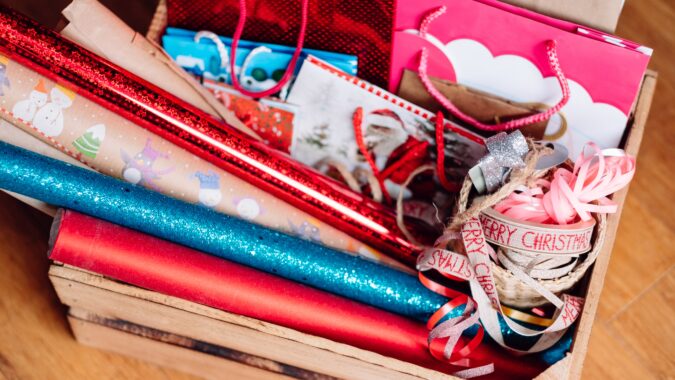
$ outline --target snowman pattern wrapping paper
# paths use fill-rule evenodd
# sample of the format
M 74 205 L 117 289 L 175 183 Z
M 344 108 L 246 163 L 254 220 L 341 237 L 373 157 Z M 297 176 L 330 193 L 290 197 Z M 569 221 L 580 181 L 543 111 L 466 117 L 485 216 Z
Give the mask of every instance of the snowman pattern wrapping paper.
M 119 115 L 80 96 L 72 89 L 62 84 L 55 83 L 4 56 L 0 56 L 0 63 L 4 77 L 11 86 L 4 85 L 4 95 L 0 95 L 0 116 L 4 119 L 34 136 L 102 173 L 134 183 L 191 203 L 198 203 L 222 213 L 239 217 L 293 235 L 319 242 L 337 249 L 353 253 L 403 268 L 397 263 L 344 233 L 315 219 L 307 214 L 188 152 L 135 125 Z M 301 233 L 293 226 L 312 225 L 316 230 L 311 236 Z M 0 78 L 0 88 L 4 79 Z

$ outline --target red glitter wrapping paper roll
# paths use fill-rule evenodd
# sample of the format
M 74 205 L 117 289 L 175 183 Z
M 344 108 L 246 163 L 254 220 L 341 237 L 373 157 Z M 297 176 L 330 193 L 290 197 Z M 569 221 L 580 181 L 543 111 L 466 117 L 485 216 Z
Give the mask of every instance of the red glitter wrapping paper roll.
M 384 87 L 388 84 L 393 24 L 397 1 L 393 0 L 326 0 L 316 1 L 309 1 L 307 31 L 303 44 L 309 48 L 358 55 L 359 76 L 369 82 Z M 247 16 L 242 38 L 249 40 L 295 46 L 299 33 L 301 22 L 302 1 L 270 0 L 247 0 Z M 240 4 L 238 0 L 167 0 L 167 16 L 169 25 L 192 30 L 207 30 L 227 36 L 233 36 L 239 17 Z
M 267 192 L 322 220 L 410 266 L 414 266 L 418 248 L 406 239 L 398 227 L 394 211 L 385 207 L 277 151 L 251 139 L 234 128 L 215 119 L 193 106 L 112 64 L 20 14 L 0 6 L 0 52 L 29 68 L 95 102 L 119 114 L 138 125 L 241 178 Z M 435 236 L 424 232 L 423 225 L 408 221 L 407 226 L 419 240 L 427 242 Z
M 88 216 L 67 210 L 59 213 L 52 229 L 50 259 L 71 265 L 141 287 L 234 313 L 266 321 L 392 357 L 446 373 L 451 373 L 460 369 L 438 361 L 429 354 L 426 343 L 428 332 L 423 324 L 353 301 L 215 257 Z M 485 378 L 530 379 L 545 369 L 545 364 L 534 357 L 515 357 L 493 345 L 481 344 L 471 356 L 478 361 L 494 361 L 496 371 Z

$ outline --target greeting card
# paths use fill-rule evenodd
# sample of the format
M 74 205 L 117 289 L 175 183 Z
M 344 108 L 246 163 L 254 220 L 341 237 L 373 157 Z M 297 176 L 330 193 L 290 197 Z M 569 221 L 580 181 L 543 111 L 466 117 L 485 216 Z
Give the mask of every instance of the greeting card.
M 305 62 L 288 97 L 287 101 L 300 107 L 295 123 L 291 148 L 291 156 L 306 164 L 314 166 L 325 160 L 337 161 L 351 170 L 360 167 L 366 168 L 367 164 L 361 154 L 355 138 L 352 115 L 359 106 L 363 109 L 363 137 L 376 162 L 379 169 L 383 169 L 394 152 L 412 138 L 435 146 L 435 114 L 423 109 L 384 90 L 343 72 L 314 57 L 309 57 Z M 458 182 L 484 153 L 483 138 L 449 121 L 445 121 L 444 144 L 448 175 Z

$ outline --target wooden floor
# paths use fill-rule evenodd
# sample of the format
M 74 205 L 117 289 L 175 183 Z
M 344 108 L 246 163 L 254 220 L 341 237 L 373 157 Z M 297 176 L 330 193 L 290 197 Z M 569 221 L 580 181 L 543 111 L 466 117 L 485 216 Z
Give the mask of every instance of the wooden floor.
M 618 34 L 656 48 L 651 67 L 659 72 L 660 77 L 638 164 L 639 168 L 628 198 L 601 300 L 584 371 L 584 379 L 658 379 L 675 378 L 675 248 L 675 210 L 673 199 L 675 193 L 674 166 L 675 130 L 675 0 L 628 0 L 618 30 Z M 123 357 L 80 346 L 71 338 L 64 312 L 48 282 L 46 253 L 50 222 L 48 218 L 0 192 L 0 326 L 0 379 L 175 379 L 191 379 L 189 376 Z

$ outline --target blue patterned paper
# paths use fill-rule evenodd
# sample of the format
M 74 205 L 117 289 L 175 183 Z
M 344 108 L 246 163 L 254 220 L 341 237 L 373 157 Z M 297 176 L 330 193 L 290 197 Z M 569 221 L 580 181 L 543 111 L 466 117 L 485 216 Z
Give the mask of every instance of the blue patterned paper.
M 274 86 L 285 71 L 296 48 L 281 45 L 240 40 L 236 53 L 235 69 L 241 86 L 250 91 L 262 91 Z M 201 39 L 198 43 L 194 40 L 196 33 L 192 31 L 169 27 L 162 39 L 163 46 L 166 51 L 177 64 L 187 71 L 206 78 L 231 84 L 231 75 L 228 64 L 223 67 L 223 60 L 215 44 L 207 39 Z M 357 75 L 357 57 L 352 55 L 309 49 L 303 49 L 296 67 L 296 74 L 307 55 L 312 55 L 352 75 Z M 231 53 L 230 47 L 232 42 L 232 38 L 218 37 L 224 45 L 229 59 Z

